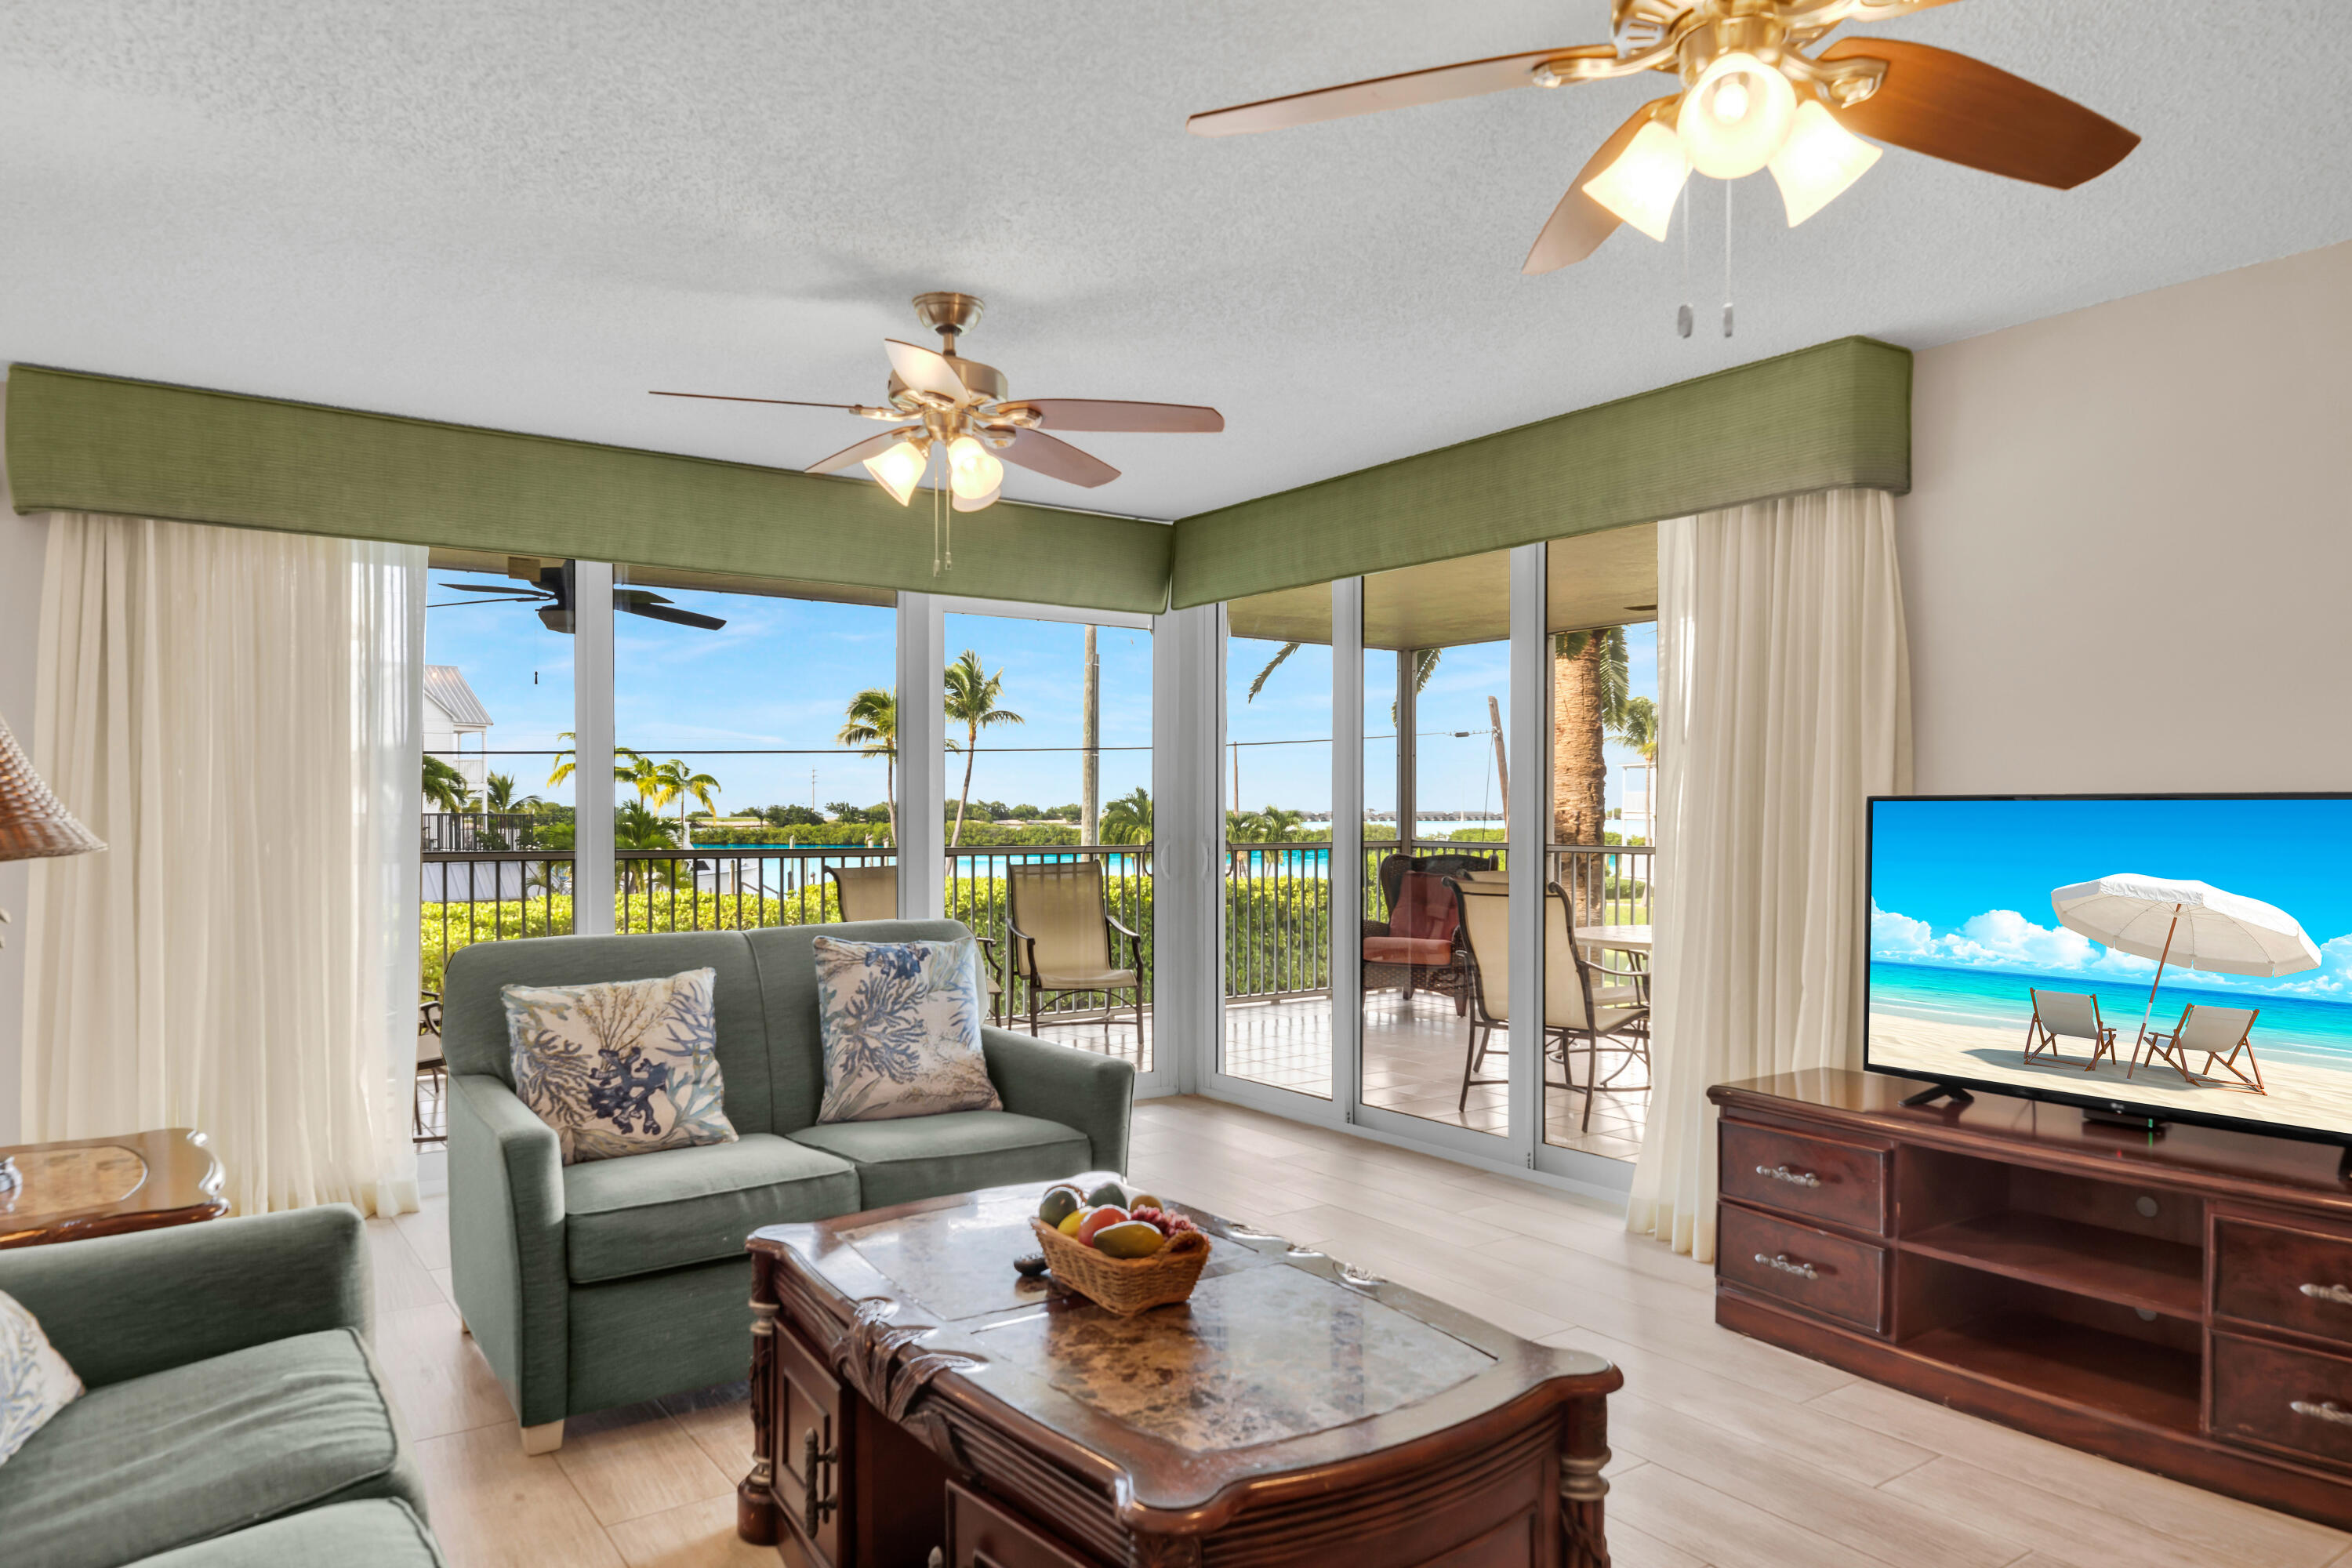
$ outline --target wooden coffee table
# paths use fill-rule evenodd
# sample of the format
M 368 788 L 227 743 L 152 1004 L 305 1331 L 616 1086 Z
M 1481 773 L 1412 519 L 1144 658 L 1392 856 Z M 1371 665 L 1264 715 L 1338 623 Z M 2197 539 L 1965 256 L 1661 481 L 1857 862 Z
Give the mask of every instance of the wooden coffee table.
M 0 1194 L 0 1248 L 44 1244 L 210 1220 L 226 1214 L 230 1205 L 221 1194 L 224 1169 L 203 1133 L 188 1129 L 169 1129 L 100 1138 L 0 1148 L 0 1158 L 13 1158 L 22 1185 Z
M 755 1466 L 739 1489 L 739 1533 L 817 1568 L 1090 1568 L 1337 1562 L 1357 1568 L 1444 1563 L 1458 1568 L 1604 1568 L 1605 1398 L 1623 1379 L 1601 1357 L 1532 1343 L 1408 1289 L 1245 1226 L 1183 1207 L 1213 1238 L 1213 1257 L 1191 1301 L 1125 1319 L 1013 1270 L 1013 1258 L 1036 1249 L 1028 1226 L 1043 1182 L 755 1232 L 751 1401 Z

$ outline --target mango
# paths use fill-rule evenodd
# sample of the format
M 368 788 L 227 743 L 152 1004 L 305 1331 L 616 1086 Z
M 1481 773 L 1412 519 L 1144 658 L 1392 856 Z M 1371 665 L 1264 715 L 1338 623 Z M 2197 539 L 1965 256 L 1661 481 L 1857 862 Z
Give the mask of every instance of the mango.
M 1128 1201 L 1127 1205 L 1131 1212 L 1145 1209 L 1160 1209 L 1164 1207 L 1162 1201 L 1149 1193 L 1134 1193 Z
M 1075 1234 L 1081 1243 L 1092 1245 L 1097 1236 L 1107 1227 L 1130 1222 L 1130 1217 L 1127 1210 L 1114 1204 L 1097 1206 L 1086 1212 Z
M 1166 1239 L 1155 1226 L 1144 1222 L 1129 1220 L 1103 1227 L 1093 1237 L 1093 1246 L 1106 1256 L 1117 1258 L 1143 1258 L 1155 1255 L 1166 1243 Z
M 1055 1226 L 1061 1234 L 1076 1237 L 1088 1211 L 1083 1208 L 1074 1209 Z
M 1127 1191 L 1122 1184 L 1115 1181 L 1107 1181 L 1085 1195 L 1087 1205 L 1097 1206 L 1117 1205 L 1129 1206 Z
M 1083 1207 L 1083 1195 L 1075 1186 L 1062 1184 L 1047 1189 L 1038 1209 L 1038 1218 L 1046 1225 L 1058 1226 L 1069 1215 Z

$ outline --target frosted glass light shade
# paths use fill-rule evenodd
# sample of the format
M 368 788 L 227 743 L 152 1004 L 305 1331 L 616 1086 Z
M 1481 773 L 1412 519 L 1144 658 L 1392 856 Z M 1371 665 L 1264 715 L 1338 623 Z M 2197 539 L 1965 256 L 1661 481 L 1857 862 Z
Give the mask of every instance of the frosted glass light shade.
M 1764 168 L 1788 136 L 1796 109 L 1794 89 L 1780 70 L 1765 65 L 1751 55 L 1736 51 L 1715 60 L 1685 96 L 1677 116 L 1676 132 L 1691 166 L 1712 178 L 1727 180 L 1744 177 Z
M 877 456 L 864 460 L 864 466 L 876 480 L 902 506 L 908 504 L 913 490 L 921 479 L 928 465 L 928 452 L 910 440 L 901 440 Z
M 1789 227 L 1797 226 L 1841 195 L 1878 160 L 1883 150 L 1846 131 L 1820 101 L 1807 100 L 1797 109 L 1789 137 L 1769 165 L 1783 196 Z
M 1586 195 L 1622 220 L 1660 242 L 1666 239 L 1675 204 L 1688 176 L 1690 164 L 1675 132 L 1654 119 L 1642 127 L 1609 167 L 1581 186 Z
M 986 504 L 981 498 L 992 500 L 1003 480 L 1003 464 L 976 437 L 967 435 L 959 437 L 947 447 L 950 487 L 959 502 L 977 502 Z M 977 506 L 961 506 L 959 510 L 978 510 Z

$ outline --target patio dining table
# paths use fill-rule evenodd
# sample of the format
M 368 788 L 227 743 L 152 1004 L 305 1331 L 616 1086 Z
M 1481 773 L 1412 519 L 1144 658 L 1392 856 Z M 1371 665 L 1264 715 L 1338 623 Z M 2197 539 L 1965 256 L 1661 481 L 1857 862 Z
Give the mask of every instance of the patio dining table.
M 1574 931 L 1575 939 L 1580 945 L 1607 949 L 1646 955 L 1652 952 L 1654 927 L 1648 924 L 1634 925 L 1609 925 L 1577 927 Z

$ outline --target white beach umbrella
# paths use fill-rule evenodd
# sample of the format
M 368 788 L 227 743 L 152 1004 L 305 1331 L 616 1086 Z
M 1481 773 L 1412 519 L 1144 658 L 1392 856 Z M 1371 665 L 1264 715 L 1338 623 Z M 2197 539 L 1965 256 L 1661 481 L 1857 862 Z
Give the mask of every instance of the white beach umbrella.
M 2158 962 L 2140 1031 L 2145 1037 L 2158 985 L 2168 963 L 2206 972 L 2254 976 L 2274 976 L 2316 968 L 2322 962 L 2317 949 L 2294 918 L 2275 907 L 2193 880 L 2173 880 L 2132 874 L 2118 874 L 2053 889 L 2053 909 L 2062 925 L 2110 948 Z

